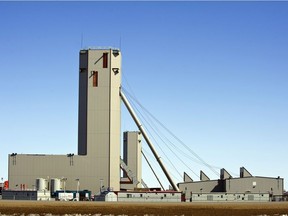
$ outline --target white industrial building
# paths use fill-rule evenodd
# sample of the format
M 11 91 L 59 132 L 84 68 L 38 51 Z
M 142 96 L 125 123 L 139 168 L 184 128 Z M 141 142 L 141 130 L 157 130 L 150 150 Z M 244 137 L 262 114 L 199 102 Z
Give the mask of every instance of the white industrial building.
M 45 191 L 27 190 L 5 190 L 2 195 L 2 199 L 7 200 L 34 200 L 43 201 L 47 201 L 51 199 L 51 195 L 49 191 Z
M 117 193 L 117 197 L 118 201 L 125 202 L 181 202 L 182 194 L 181 192 L 171 191 L 150 191 L 146 192 L 142 191 L 131 191 L 127 192 L 122 191 L 118 192 Z
M 269 194 L 265 193 L 258 194 L 260 193 L 255 194 L 251 193 L 247 194 L 243 193 L 194 193 L 190 196 L 185 198 L 185 202 L 249 202 L 247 201 L 256 202 L 267 202 L 271 200 L 269 196 Z
M 182 194 L 181 192 L 173 191 L 119 191 L 117 192 L 107 192 L 103 193 L 100 195 L 95 196 L 95 201 L 106 201 L 111 202 L 115 201 L 124 202 L 181 202 L 182 200 Z

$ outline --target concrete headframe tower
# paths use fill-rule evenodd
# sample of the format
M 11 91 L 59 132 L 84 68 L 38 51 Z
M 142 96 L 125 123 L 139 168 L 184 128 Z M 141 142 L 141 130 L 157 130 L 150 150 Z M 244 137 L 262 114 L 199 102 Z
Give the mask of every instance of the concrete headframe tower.
M 112 186 L 115 190 L 119 190 L 119 183 L 120 175 L 119 171 L 120 157 L 120 139 L 121 127 L 120 116 L 121 99 L 119 95 L 119 91 L 121 84 L 121 54 L 119 49 L 88 49 L 80 51 L 79 100 L 78 148 L 78 155 L 84 155 L 93 160 L 90 160 L 97 171 L 97 178 L 103 179 L 105 186 Z
M 78 139 L 78 154 L 70 153 L 62 155 L 30 154 L 10 154 L 8 158 L 9 166 L 9 184 L 14 185 L 26 184 L 28 188 L 32 188 L 37 178 L 46 179 L 62 179 L 65 183 L 66 190 L 71 190 L 75 189 L 75 179 L 81 182 L 81 189 L 87 189 L 92 191 L 92 193 L 97 193 L 103 189 L 109 187 L 116 191 L 120 190 L 120 157 L 121 153 L 120 149 L 121 137 L 120 107 L 121 103 L 120 93 L 121 79 L 121 52 L 117 49 L 86 49 L 80 51 L 79 80 L 79 106 Z M 138 154 L 137 159 L 141 155 L 141 151 L 132 151 L 139 144 L 138 140 L 128 139 L 127 147 L 129 150 L 127 155 L 128 161 L 128 165 L 133 164 L 135 160 L 131 159 L 131 154 Z M 141 164 L 134 169 L 137 174 L 137 182 L 141 182 L 141 175 L 137 173 L 141 170 Z

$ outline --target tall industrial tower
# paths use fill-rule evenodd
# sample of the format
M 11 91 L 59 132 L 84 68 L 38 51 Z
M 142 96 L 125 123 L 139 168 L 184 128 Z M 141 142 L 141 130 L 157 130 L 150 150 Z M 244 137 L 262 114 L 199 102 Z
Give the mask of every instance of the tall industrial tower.
M 87 189 L 95 193 L 99 192 L 101 187 L 109 187 L 116 191 L 120 189 L 120 154 L 121 132 L 120 128 L 121 124 L 120 119 L 120 107 L 121 99 L 119 93 L 121 82 L 121 52 L 117 49 L 86 49 L 80 51 L 79 90 L 79 108 L 78 141 L 78 155 L 71 153 L 60 155 L 32 154 L 19 154 L 13 153 L 8 156 L 9 168 L 8 175 L 9 183 L 17 189 L 17 185 L 25 184 L 29 188 L 33 188 L 36 178 L 43 178 L 47 180 L 54 178 L 65 179 L 66 189 L 71 190 L 76 188 L 76 183 L 75 179 L 80 182 L 81 189 Z
M 121 83 L 121 54 L 119 50 L 115 49 L 109 49 L 101 50 L 89 49 L 80 51 L 79 100 L 79 116 L 78 139 L 78 155 L 87 155 L 88 158 L 93 158 L 93 162 L 99 178 L 106 180 L 107 184 L 119 188 L 120 142 L 121 124 L 120 120 L 121 116 L 120 115 L 121 99 L 119 95 L 119 91 Z

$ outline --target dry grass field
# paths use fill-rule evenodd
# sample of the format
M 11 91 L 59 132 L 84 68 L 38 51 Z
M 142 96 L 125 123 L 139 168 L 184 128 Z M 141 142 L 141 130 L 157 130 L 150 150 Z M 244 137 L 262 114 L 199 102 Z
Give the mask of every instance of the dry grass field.
M 20 215 L 37 214 L 42 215 L 46 214 L 61 215 L 67 214 L 108 215 L 129 215 L 133 216 L 148 215 L 190 215 L 197 216 L 216 215 L 214 216 L 223 215 L 231 216 L 230 215 L 240 216 L 255 215 L 288 215 L 288 202 L 258 203 L 125 203 L 117 202 L 113 203 L 103 202 L 74 202 L 40 201 L 14 201 L 0 200 L 0 214 L 13 215 Z

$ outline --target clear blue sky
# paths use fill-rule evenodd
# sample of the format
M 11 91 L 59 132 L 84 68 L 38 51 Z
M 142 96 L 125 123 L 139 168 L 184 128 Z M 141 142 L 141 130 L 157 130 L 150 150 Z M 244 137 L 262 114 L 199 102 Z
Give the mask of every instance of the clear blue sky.
M 13 152 L 26 153 L 64 154 L 77 151 L 78 93 L 78 55 L 80 47 L 97 46 L 106 46 L 121 47 L 123 59 L 123 85 L 127 90 L 132 89 L 138 100 L 166 126 L 210 165 L 220 168 L 225 167 L 235 178 L 239 173 L 239 167 L 244 166 L 255 176 L 285 177 L 285 189 L 288 182 L 287 159 L 288 138 L 288 2 L 0 2 L 0 148 L 0 177 L 8 178 L 8 154 Z M 219 178 L 206 167 L 182 157 L 197 175 L 202 170 L 213 179 Z M 123 109 L 123 130 L 137 130 L 124 109 Z M 180 172 L 186 171 L 195 181 L 199 179 L 176 160 L 168 149 L 167 154 L 176 164 Z M 172 167 L 168 166 L 177 183 L 182 180 Z M 145 180 L 151 187 L 157 183 L 147 174 Z

